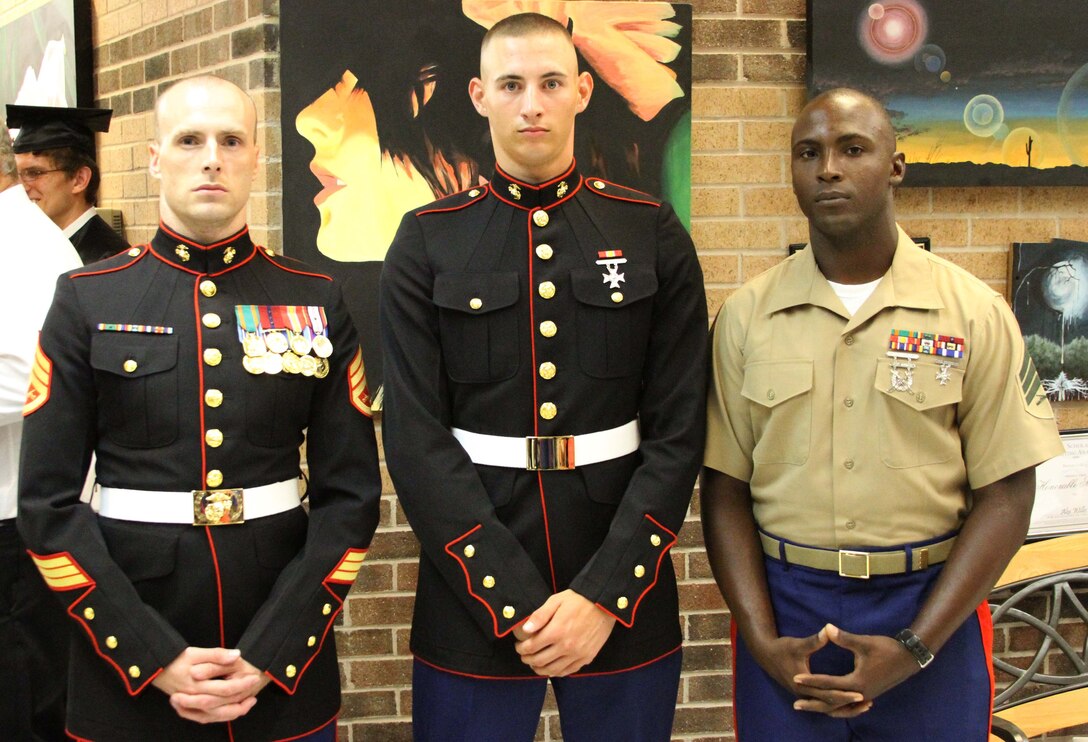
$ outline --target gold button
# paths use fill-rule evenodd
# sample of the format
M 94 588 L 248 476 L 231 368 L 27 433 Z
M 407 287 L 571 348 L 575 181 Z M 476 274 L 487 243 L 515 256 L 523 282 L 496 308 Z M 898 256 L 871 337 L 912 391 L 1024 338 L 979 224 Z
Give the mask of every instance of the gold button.
M 918 403 L 924 403 L 926 400 L 926 394 L 923 392 L 918 392 L 916 396 L 916 399 Z
M 285 673 L 286 677 L 290 678 L 294 678 L 297 673 L 297 669 L 295 665 L 288 664 L 285 669 Z
M 634 574 L 636 578 L 642 578 L 645 574 L 645 567 L 642 565 L 637 565 L 634 569 Z
M 545 281 L 538 285 L 538 292 L 541 297 L 545 299 L 549 299 L 553 298 L 556 292 L 555 285 L 549 281 Z
M 468 195 L 472 198 L 473 198 L 477 197 L 480 193 L 481 192 L 477 189 L 472 189 L 469 193 Z
M 325 603 L 322 608 L 323 615 L 328 615 L 332 612 L 332 607 L 330 603 Z
M 651 544 L 656 547 L 660 546 L 662 541 L 660 536 L 657 534 L 652 534 L 650 538 Z
M 511 619 L 515 616 L 516 612 L 514 607 L 508 605 L 504 607 L 502 613 L 505 619 Z
M 478 298 L 472 298 L 469 302 L 470 308 L 474 310 L 478 310 L 482 308 L 483 304 L 482 300 Z
M 224 398 L 223 393 L 217 389 L 209 389 L 205 392 L 204 399 L 207 406 L 215 408 L 221 406 Z
M 312 635 L 308 637 L 307 642 L 307 647 L 311 647 L 315 646 L 316 642 L 316 637 Z
M 557 333 L 557 326 L 555 322 L 549 320 L 541 323 L 539 327 L 540 332 L 544 337 L 551 338 Z
M 767 391 L 767 399 L 770 400 L 774 400 L 776 396 L 775 390 L 771 389 Z
M 623 610 L 627 608 L 629 604 L 628 598 L 622 596 L 617 599 L 616 604 L 619 609 Z
M 543 227 L 547 226 L 550 220 L 548 213 L 542 210 L 538 210 L 533 213 L 532 219 L 535 225 L 539 227 Z
M 483 578 L 482 583 L 484 587 L 490 589 L 495 586 L 495 581 L 494 576 L 488 575 Z
M 223 482 L 223 476 L 222 471 L 215 469 L 209 471 L 206 477 L 206 483 L 209 488 L 218 488 Z
M 138 366 L 137 362 L 132 359 L 127 359 L 123 364 L 123 368 L 126 372 L 131 373 L 137 370 Z
M 139 255 L 141 251 L 139 248 L 133 247 L 131 248 L 130 248 L 127 254 L 130 256 L 134 257 Z
M 267 256 L 275 256 L 275 251 L 271 248 L 267 247 L 264 250 Z
M 539 365 L 539 373 L 542 378 L 548 380 L 553 378 L 556 374 L 556 367 L 554 363 L 550 362 L 545 362 Z
M 615 303 L 621 303 L 624 297 L 622 292 L 616 291 L 611 294 L 611 300 Z
M 848 346 L 852 346 L 854 343 L 854 337 L 851 335 L 849 335 L 844 338 L 844 343 Z
M 89 621 L 94 619 L 96 614 L 92 607 L 88 607 L 84 609 L 83 614 L 84 618 Z
M 222 445 L 224 438 L 222 431 L 218 429 L 210 429 L 206 431 L 205 438 L 207 445 L 213 448 L 216 448 Z
M 135 665 L 128 667 L 128 673 L 131 678 L 136 679 L 140 677 L 141 671 L 139 667 Z
M 107 637 L 105 641 L 106 645 L 109 649 L 116 649 L 118 645 L 118 641 L 117 641 L 116 637 L 111 635 Z
M 220 364 L 222 360 L 222 352 L 217 348 L 206 348 L 203 353 L 204 362 L 210 366 L 216 366 Z
M 605 183 L 600 180 L 595 180 L 592 182 L 592 186 L 600 190 L 605 188 Z
M 475 550 L 474 545 L 470 544 L 465 546 L 463 552 L 466 558 L 471 558 L 475 555 Z
M 844 463 L 844 467 L 848 470 L 852 470 L 854 467 L 854 461 L 851 459 L 847 459 Z
M 202 323 L 209 328 L 215 328 L 219 327 L 221 323 L 221 319 L 219 315 L 215 313 L 207 313 L 202 318 Z
M 852 398 L 846 398 L 844 402 L 844 404 L 847 408 L 851 408 L 854 404 L 854 399 Z
M 550 260 L 553 256 L 554 252 L 552 247 L 547 244 L 540 244 L 535 248 L 535 252 L 538 257 L 543 260 Z
M 212 280 L 204 280 L 199 285 L 199 289 L 205 297 L 213 297 L 217 292 L 217 286 Z
M 556 417 L 557 413 L 557 408 L 555 404 L 550 402 L 546 402 L 540 405 L 540 415 L 543 419 L 550 420 Z
M 856 526 L 856 522 L 852 520 L 850 520 L 845 523 L 845 527 L 850 530 L 853 530 Z

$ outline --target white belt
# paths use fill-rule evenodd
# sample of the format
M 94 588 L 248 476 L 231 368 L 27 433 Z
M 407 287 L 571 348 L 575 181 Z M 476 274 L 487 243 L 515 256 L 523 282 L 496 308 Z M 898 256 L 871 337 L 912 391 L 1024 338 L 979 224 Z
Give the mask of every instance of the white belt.
M 634 420 L 615 428 L 581 435 L 516 437 L 480 434 L 453 427 L 452 432 L 475 464 L 535 470 L 567 470 L 614 459 L 636 451 L 640 443 L 638 420 Z
M 256 487 L 212 490 L 174 491 L 155 491 L 100 487 L 99 516 L 123 520 L 156 523 L 190 524 L 198 526 L 235 524 L 284 512 L 300 505 L 299 479 L 293 479 Z

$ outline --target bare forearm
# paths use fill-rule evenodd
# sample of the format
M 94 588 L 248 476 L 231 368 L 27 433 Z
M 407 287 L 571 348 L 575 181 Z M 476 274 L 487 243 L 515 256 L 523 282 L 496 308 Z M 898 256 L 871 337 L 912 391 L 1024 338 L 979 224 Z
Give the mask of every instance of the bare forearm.
M 955 631 L 986 597 L 1014 554 L 1022 544 L 1027 532 L 1034 497 L 1035 481 L 1034 468 L 1028 468 L 974 492 L 974 503 L 934 589 L 910 627 L 935 654 Z

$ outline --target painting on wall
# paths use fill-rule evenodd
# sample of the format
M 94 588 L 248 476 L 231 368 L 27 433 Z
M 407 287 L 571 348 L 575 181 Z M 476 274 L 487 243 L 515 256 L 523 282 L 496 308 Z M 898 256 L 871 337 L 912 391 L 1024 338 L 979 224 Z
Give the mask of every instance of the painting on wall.
M 808 86 L 810 95 L 839 86 L 858 88 L 880 99 L 889 110 L 908 163 L 906 186 L 978 185 L 1088 185 L 1088 49 L 1083 40 L 1084 5 L 1080 0 L 1009 0 L 997 3 L 984 0 L 808 0 Z
M 0 3 L 0 105 L 11 103 L 30 105 L 71 107 L 93 105 L 93 53 L 91 41 L 91 13 L 90 0 L 11 0 Z
M 1088 398 L 1088 242 L 1054 239 L 1047 243 L 1014 243 L 1011 254 L 1010 291 L 1012 307 L 1047 396 L 1052 400 L 1061 401 Z
M 513 13 L 533 8 L 551 15 L 572 30 L 581 69 L 591 72 L 596 83 L 588 110 L 577 118 L 575 156 L 581 170 L 670 200 L 683 221 L 690 222 L 691 60 L 691 5 L 660 2 L 593 1 L 528 3 L 505 0 L 417 0 L 411 3 L 366 0 L 352 4 L 350 15 L 340 0 L 311 0 L 281 6 L 284 252 L 338 278 L 361 336 L 369 381 L 375 390 L 382 380 L 377 321 L 377 284 L 385 254 L 405 211 L 486 181 L 495 167 L 487 121 L 475 112 L 467 92 L 470 79 L 479 74 L 479 47 L 486 29 Z

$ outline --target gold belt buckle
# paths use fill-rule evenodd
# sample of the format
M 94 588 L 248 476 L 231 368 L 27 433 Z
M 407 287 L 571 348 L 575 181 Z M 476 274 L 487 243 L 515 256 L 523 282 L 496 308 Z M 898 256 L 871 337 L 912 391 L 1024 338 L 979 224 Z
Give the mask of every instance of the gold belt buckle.
M 239 524 L 244 522 L 244 500 L 243 489 L 239 488 L 232 489 L 206 490 L 193 490 L 193 526 L 214 526 Z
M 563 436 L 532 436 L 526 438 L 526 469 L 532 471 L 561 470 L 570 470 L 575 468 L 574 445 L 574 436 L 570 435 Z
M 870 579 L 870 556 L 869 552 L 841 550 L 838 552 L 839 562 L 839 567 L 838 572 L 840 576 L 859 579 Z

